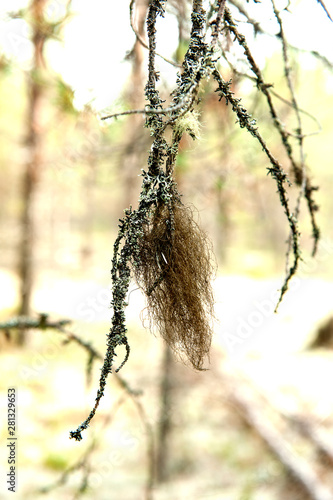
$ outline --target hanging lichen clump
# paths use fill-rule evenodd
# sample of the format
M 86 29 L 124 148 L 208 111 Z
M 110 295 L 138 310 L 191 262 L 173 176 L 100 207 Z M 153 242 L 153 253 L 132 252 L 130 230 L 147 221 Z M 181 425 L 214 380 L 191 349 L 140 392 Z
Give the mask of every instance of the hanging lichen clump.
M 182 205 L 180 201 L 174 198 L 169 204 L 160 204 L 156 207 L 151 220 L 144 228 L 144 235 L 139 245 L 140 249 L 138 259 L 135 264 L 135 278 L 147 296 L 148 314 L 151 320 L 152 328 L 156 328 L 173 350 L 183 358 L 188 359 L 194 368 L 201 369 L 205 358 L 208 354 L 211 342 L 212 330 L 211 324 L 213 315 L 213 296 L 211 282 L 213 270 L 210 243 L 206 236 L 194 220 L 191 209 Z
M 135 110 L 104 117 L 108 118 L 133 112 L 146 114 L 146 127 L 150 129 L 152 140 L 147 171 L 143 170 L 141 191 L 138 208 L 125 210 L 124 218 L 120 221 L 118 234 L 114 246 L 111 274 L 112 280 L 112 325 L 107 336 L 107 348 L 94 407 L 87 418 L 70 436 L 78 440 L 82 439 L 82 431 L 86 429 L 94 415 L 104 392 L 107 377 L 112 371 L 117 348 L 124 346 L 126 350 L 125 358 L 115 371 L 119 371 L 128 358 L 130 350 L 125 319 L 125 311 L 130 281 L 132 275 L 146 296 L 148 313 L 151 327 L 157 330 L 178 356 L 196 369 L 201 370 L 208 356 L 212 337 L 213 295 L 211 283 L 215 268 L 211 244 L 194 219 L 192 209 L 182 203 L 174 177 L 174 169 L 180 140 L 186 131 L 194 140 L 198 132 L 198 112 L 194 109 L 197 104 L 200 83 L 212 76 L 216 82 L 219 98 L 231 106 L 240 127 L 246 129 L 260 144 L 269 161 L 268 172 L 276 183 L 279 198 L 290 228 L 288 252 L 294 259 L 287 269 L 285 281 L 281 289 L 280 300 L 287 289 L 289 281 L 296 271 L 300 257 L 298 224 L 299 202 L 302 197 L 307 200 L 313 228 L 315 247 L 320 233 L 313 218 L 316 206 L 312 199 L 312 189 L 303 161 L 300 165 L 294 159 L 288 136 L 281 126 L 269 94 L 270 86 L 265 83 L 248 47 L 244 36 L 240 34 L 226 5 L 226 0 L 211 2 L 207 17 L 202 5 L 202 0 L 193 0 L 192 8 L 190 41 L 169 107 L 165 107 L 157 89 L 158 73 L 155 68 L 156 46 L 156 21 L 158 16 L 164 16 L 165 0 L 150 0 L 147 19 L 148 51 L 148 79 L 145 89 L 147 104 L 144 110 Z M 265 93 L 272 118 L 272 122 L 280 134 L 282 143 L 286 149 L 294 172 L 298 173 L 297 183 L 300 187 L 296 210 L 291 210 L 287 193 L 290 183 L 287 175 L 278 161 L 273 155 L 259 132 L 255 121 L 230 90 L 230 82 L 224 80 L 217 64 L 220 53 L 217 49 L 222 27 L 227 34 L 232 34 L 243 49 L 250 67 L 256 76 L 258 91 Z M 285 46 L 283 51 L 285 66 L 289 65 Z M 302 152 L 303 140 L 300 132 L 299 147 Z M 210 44 L 206 40 L 206 34 L 210 32 Z M 168 133 L 171 129 L 172 139 L 167 141 Z M 278 12 L 274 11 L 279 22 Z M 134 0 L 130 6 L 132 12 Z

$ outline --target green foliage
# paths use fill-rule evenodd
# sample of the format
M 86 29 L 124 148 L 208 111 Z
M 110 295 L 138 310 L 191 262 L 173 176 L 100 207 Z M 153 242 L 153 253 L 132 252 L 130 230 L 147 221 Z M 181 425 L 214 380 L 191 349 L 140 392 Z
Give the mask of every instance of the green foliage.
M 73 102 L 74 98 L 74 92 L 72 88 L 62 80 L 60 78 L 55 82 L 56 92 L 56 96 L 54 100 L 54 103 L 58 108 L 61 112 L 67 113 L 73 115 L 77 118 L 78 112 L 74 106 Z
M 68 461 L 66 457 L 63 453 L 51 453 L 44 458 L 44 465 L 49 468 L 55 471 L 64 471 L 68 466 Z

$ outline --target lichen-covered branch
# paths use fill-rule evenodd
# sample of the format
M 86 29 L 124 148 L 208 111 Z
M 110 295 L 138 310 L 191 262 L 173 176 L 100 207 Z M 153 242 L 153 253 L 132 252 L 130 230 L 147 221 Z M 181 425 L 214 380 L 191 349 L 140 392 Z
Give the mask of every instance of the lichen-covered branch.
M 41 313 L 38 318 L 33 318 L 26 316 L 17 316 L 9 319 L 9 320 L 0 323 L 0 330 L 9 331 L 13 329 L 58 329 L 58 330 L 71 323 L 71 320 L 66 319 L 55 321 L 51 321 L 47 315 L 49 314 Z
M 221 100 L 230 105 L 240 127 L 246 129 L 260 144 L 269 161 L 268 172 L 275 181 L 280 200 L 290 228 L 290 249 L 293 259 L 281 289 L 280 302 L 287 289 L 290 279 L 296 272 L 300 256 L 299 228 L 297 219 L 300 200 L 293 212 L 289 205 L 288 190 L 291 184 L 284 169 L 263 138 L 254 119 L 230 89 L 231 81 L 225 81 L 217 65 L 219 54 L 217 50 L 219 37 L 229 31 L 243 49 L 250 68 L 255 76 L 258 90 L 265 95 L 274 126 L 278 131 L 290 161 L 296 182 L 301 188 L 299 196 L 307 198 L 315 238 L 319 236 L 314 218 L 316 207 L 311 195 L 314 190 L 306 174 L 303 153 L 303 134 L 299 111 L 291 80 L 289 84 L 292 105 L 299 121 L 297 138 L 301 154 L 300 167 L 294 157 L 289 133 L 284 128 L 275 109 L 270 91 L 270 85 L 266 84 L 244 36 L 240 33 L 225 0 L 217 0 L 211 3 L 207 17 L 201 0 L 193 0 L 192 5 L 190 41 L 172 96 L 170 104 L 165 106 L 157 85 L 159 74 L 156 68 L 156 20 L 165 14 L 166 0 L 150 0 L 147 17 L 148 76 L 145 88 L 146 105 L 144 109 L 127 111 L 103 117 L 105 119 L 133 113 L 142 113 L 145 117 L 145 126 L 149 129 L 152 140 L 146 169 L 142 171 L 142 183 L 138 209 L 128 208 L 120 221 L 118 235 L 114 245 L 111 274 L 112 282 L 112 324 L 107 337 L 107 348 L 94 407 L 84 422 L 69 435 L 77 440 L 82 439 L 82 431 L 87 428 L 97 409 L 104 392 L 108 375 L 113 371 L 115 357 L 121 347 L 125 348 L 124 359 L 114 371 L 119 371 L 127 360 L 130 352 L 125 319 L 126 298 L 132 275 L 146 296 L 151 328 L 155 327 L 179 357 L 189 362 L 195 369 L 202 370 L 209 353 L 212 333 L 213 299 L 211 280 L 214 273 L 214 261 L 209 241 L 194 219 L 192 210 L 182 203 L 174 177 L 174 169 L 177 159 L 179 144 L 184 133 L 189 133 L 194 140 L 197 136 L 198 113 L 196 109 L 201 84 L 212 77 L 218 84 L 217 92 Z M 288 77 L 288 54 L 284 43 L 285 76 Z M 134 1 L 130 3 L 131 12 L 131 24 Z
M 230 90 L 231 81 L 225 82 L 219 72 L 215 69 L 213 75 L 219 86 L 216 90 L 220 96 L 220 101 L 223 97 L 228 105 L 229 102 L 238 119 L 239 124 L 241 128 L 246 128 L 259 142 L 263 150 L 269 159 L 271 165 L 267 168 L 268 172 L 276 182 L 281 204 L 287 217 L 291 231 L 292 245 L 294 260 L 292 265 L 289 269 L 282 287 L 277 307 L 281 301 L 288 287 L 288 284 L 291 278 L 296 272 L 300 256 L 298 223 L 290 209 L 285 184 L 290 185 L 287 175 L 283 170 L 281 165 L 272 154 L 266 144 L 258 130 L 255 120 L 249 115 L 247 111 L 241 104 L 239 98 L 235 98 L 233 94 Z
M 311 219 L 314 242 L 313 249 L 313 255 L 315 255 L 320 235 L 320 231 L 315 218 L 315 212 L 319 209 L 313 199 L 313 192 L 317 190 L 317 187 L 312 187 L 306 172 L 304 149 L 304 137 L 302 127 L 302 121 L 300 112 L 296 97 L 291 75 L 291 68 L 288 53 L 288 45 L 284 33 L 283 25 L 281 16 L 275 5 L 274 0 L 271 0 L 273 6 L 274 14 L 278 22 L 280 29 L 279 35 L 282 42 L 282 49 L 285 77 L 290 94 L 292 104 L 296 117 L 298 126 L 297 133 L 297 139 L 299 144 L 300 164 L 293 160 L 292 163 L 295 181 L 300 188 L 294 212 L 296 218 L 298 218 L 300 209 L 300 203 L 303 196 L 306 199 Z M 291 241 L 289 237 L 289 242 Z
M 149 311 L 162 336 L 181 357 L 185 356 L 195 368 L 202 369 L 202 364 L 209 351 L 212 332 L 211 325 L 213 300 L 210 281 L 214 268 L 210 246 L 205 236 L 193 220 L 192 212 L 182 204 L 173 175 L 173 169 L 180 139 L 185 131 L 178 120 L 190 111 L 195 103 L 199 83 L 213 68 L 210 54 L 204 41 L 205 18 L 201 0 L 193 1 L 191 40 L 183 64 L 183 71 L 173 95 L 173 102 L 168 110 L 163 109 L 163 102 L 156 87 L 158 76 L 155 66 L 156 48 L 156 18 L 164 15 L 164 1 L 151 0 L 147 18 L 148 54 L 148 76 L 145 93 L 148 102 L 147 109 L 146 126 L 150 131 L 153 141 L 148 159 L 148 170 L 142 172 L 142 185 L 138 209 L 125 209 L 125 216 L 120 222 L 118 236 L 115 242 L 111 272 L 113 297 L 112 302 L 113 313 L 112 326 L 107 337 L 107 348 L 94 407 L 86 419 L 70 436 L 78 440 L 82 439 L 82 431 L 86 429 L 94 416 L 105 388 L 107 376 L 112 370 L 116 350 L 123 345 L 126 349 L 126 354 L 117 371 L 123 366 L 129 355 L 125 317 L 126 298 L 132 269 L 134 275 L 147 297 Z M 166 142 L 165 133 L 167 127 L 171 127 L 173 131 L 171 143 Z
M 131 0 L 129 8 L 130 10 L 130 24 L 132 29 L 135 34 L 137 39 L 144 48 L 149 49 L 148 45 L 146 43 L 140 35 L 136 28 L 135 29 L 133 18 L 133 13 L 135 2 L 135 0 Z M 181 67 L 176 62 L 172 61 L 171 60 L 156 52 L 156 56 L 160 57 L 162 59 L 169 64 L 175 67 Z
M 300 188 L 299 194 L 295 208 L 292 213 L 287 206 L 288 201 L 284 187 L 278 184 L 278 190 L 280 197 L 281 203 L 284 208 L 289 222 L 290 230 L 290 235 L 288 240 L 288 244 L 286 264 L 286 277 L 281 289 L 281 294 L 278 302 L 277 307 L 288 288 L 288 283 L 297 270 L 300 256 L 299 235 L 299 231 L 297 227 L 300 205 L 302 197 L 306 199 L 312 226 L 312 233 L 314 241 L 313 250 L 313 255 L 315 255 L 319 239 L 320 233 L 315 216 L 318 207 L 313 198 L 313 192 L 319 188 L 311 186 L 311 182 L 306 172 L 305 165 L 303 144 L 304 138 L 301 117 L 290 74 L 290 68 L 287 43 L 284 36 L 282 20 L 272 0 L 273 9 L 280 27 L 280 37 L 282 41 L 285 75 L 291 98 L 292 106 L 295 111 L 298 124 L 297 139 L 299 144 L 300 158 L 300 164 L 296 161 L 291 143 L 289 139 L 290 135 L 282 124 L 279 118 L 271 97 L 271 85 L 267 85 L 264 81 L 262 74 L 249 48 L 245 37 L 238 31 L 237 26 L 232 17 L 230 10 L 226 8 L 225 13 L 225 20 L 228 28 L 243 49 L 251 69 L 255 75 L 258 89 L 265 95 L 275 128 L 277 129 L 280 135 L 282 143 L 290 160 L 295 181 Z M 291 249 L 293 253 L 293 263 L 289 266 L 289 260 Z

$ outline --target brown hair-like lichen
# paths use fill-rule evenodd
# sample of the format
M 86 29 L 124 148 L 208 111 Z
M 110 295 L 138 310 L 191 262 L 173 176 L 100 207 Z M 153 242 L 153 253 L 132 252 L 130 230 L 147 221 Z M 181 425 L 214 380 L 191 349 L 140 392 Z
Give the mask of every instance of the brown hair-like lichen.
M 138 258 L 135 268 L 135 276 L 138 283 L 146 294 L 148 315 L 151 329 L 156 328 L 160 334 L 179 357 L 183 360 L 188 360 L 195 369 L 201 370 L 205 359 L 209 353 L 212 335 L 212 324 L 214 301 L 211 280 L 215 272 L 215 266 L 211 244 L 206 234 L 199 226 L 195 220 L 192 208 L 184 205 L 175 197 L 170 204 L 160 204 L 156 209 L 151 219 L 144 227 L 144 237 L 140 240 Z

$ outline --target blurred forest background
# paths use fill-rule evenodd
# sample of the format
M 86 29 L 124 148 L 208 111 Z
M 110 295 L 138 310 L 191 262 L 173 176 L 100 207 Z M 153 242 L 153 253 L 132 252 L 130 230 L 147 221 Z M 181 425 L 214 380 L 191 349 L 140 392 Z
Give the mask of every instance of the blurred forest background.
M 132 283 L 127 314 L 132 356 L 122 375 L 135 392 L 127 391 L 112 375 L 100 410 L 81 444 L 69 439 L 69 431 L 82 421 L 94 401 L 101 360 L 86 369 L 89 353 L 73 336 L 95 347 L 102 356 L 111 314 L 110 271 L 113 245 L 124 208 L 137 206 L 141 184 L 140 169 L 145 169 L 151 138 L 141 113 L 103 122 L 99 119 L 104 115 L 144 107 L 147 52 L 130 28 L 129 2 L 40 0 L 2 2 L 0 52 L 0 198 L 0 322 L 22 314 L 38 321 L 42 312 L 55 321 L 66 319 L 73 321 L 64 331 L 3 328 L 1 343 L 1 444 L 6 437 L 6 395 L 9 384 L 18 388 L 18 498 L 36 498 L 161 499 L 296 500 L 333 498 L 332 462 L 333 458 L 333 399 L 329 381 L 333 374 L 333 323 L 330 318 L 333 310 L 332 156 L 333 62 L 332 55 L 333 25 L 319 1 L 302 0 L 290 2 L 289 12 L 283 11 L 293 81 L 302 118 L 306 160 L 319 208 L 317 216 L 322 236 L 316 257 L 311 258 L 311 226 L 303 205 L 300 218 L 303 263 L 276 315 L 273 311 L 284 276 L 288 227 L 260 145 L 236 124 L 231 107 L 219 102 L 214 82 L 206 81 L 200 92 L 200 137 L 193 141 L 189 134 L 182 139 L 176 169 L 177 181 L 184 200 L 196 206 L 201 226 L 210 234 L 218 264 L 216 283 L 216 330 L 208 372 L 197 373 L 173 359 L 158 335 L 154 338 L 144 327 L 144 298 Z M 270 2 L 227 1 L 267 81 L 273 85 L 272 94 L 279 117 L 289 131 L 296 131 L 297 123 L 286 85 L 278 28 Z M 221 49 L 226 52 L 220 63 L 225 80 L 232 79 L 232 90 L 252 114 L 272 152 L 288 172 L 288 160 L 262 94 L 258 92 L 242 52 L 230 35 Z M 158 59 L 161 93 L 168 100 L 189 42 L 191 1 L 169 0 L 165 20 L 159 19 L 157 51 L 175 64 Z M 133 22 L 139 35 L 145 40 L 146 0 L 131 1 Z M 8 467 L 4 443 L 0 448 L 0 477 L 6 476 Z M 5 481 L 0 482 L 0 499 L 7 498 Z M 281 12 L 288 2 L 275 1 Z M 317 341 L 320 329 L 327 342 Z

